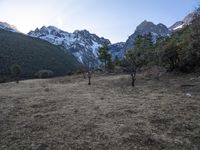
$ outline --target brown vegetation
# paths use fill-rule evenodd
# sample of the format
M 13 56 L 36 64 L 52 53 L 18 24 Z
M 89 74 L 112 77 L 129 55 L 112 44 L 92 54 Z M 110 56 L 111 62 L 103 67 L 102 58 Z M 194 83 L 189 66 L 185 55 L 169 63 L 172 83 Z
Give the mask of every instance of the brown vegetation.
M 136 87 L 130 86 L 130 77 L 127 75 L 105 76 L 100 76 L 94 75 L 92 85 L 87 87 L 87 80 L 80 75 L 52 79 L 20 81 L 20 84 L 10 83 L 0 84 L 0 149 L 15 150 L 25 149 L 42 150 L 48 149 L 61 150 L 71 149 L 72 150 L 105 150 L 109 149 L 118 150 L 138 150 L 177 149 L 175 150 L 192 149 L 196 150 L 200 149 L 200 78 L 194 75 L 170 76 L 161 77 L 160 81 L 143 77 L 137 76 Z

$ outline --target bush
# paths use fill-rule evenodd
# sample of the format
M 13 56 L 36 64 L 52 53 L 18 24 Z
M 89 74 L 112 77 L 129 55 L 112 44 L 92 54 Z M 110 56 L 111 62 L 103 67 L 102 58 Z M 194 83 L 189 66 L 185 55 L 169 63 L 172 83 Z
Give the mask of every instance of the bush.
M 41 70 L 36 73 L 35 74 L 36 79 L 37 78 L 42 78 L 40 79 L 47 78 L 53 77 L 54 74 L 53 71 L 49 70 Z
M 144 77 L 154 78 L 159 80 L 160 76 L 161 76 L 167 72 L 167 71 L 164 67 L 153 65 L 155 66 L 146 66 L 141 68 L 140 70 L 142 73 Z

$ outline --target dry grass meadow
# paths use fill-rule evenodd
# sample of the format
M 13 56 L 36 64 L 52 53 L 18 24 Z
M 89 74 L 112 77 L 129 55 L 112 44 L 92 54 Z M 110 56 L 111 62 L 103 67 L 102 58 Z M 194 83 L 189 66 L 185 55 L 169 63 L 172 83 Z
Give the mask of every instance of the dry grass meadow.
M 92 79 L 92 85 L 88 87 L 87 82 L 82 76 L 72 76 L 41 80 L 30 80 L 22 81 L 18 84 L 14 83 L 15 82 L 0 84 L 0 149 L 3 150 L 162 150 L 200 150 L 200 79 L 197 75 L 163 76 L 160 81 L 139 76 L 137 77 L 136 84 L 134 88 L 130 86 L 128 75 L 96 75 Z

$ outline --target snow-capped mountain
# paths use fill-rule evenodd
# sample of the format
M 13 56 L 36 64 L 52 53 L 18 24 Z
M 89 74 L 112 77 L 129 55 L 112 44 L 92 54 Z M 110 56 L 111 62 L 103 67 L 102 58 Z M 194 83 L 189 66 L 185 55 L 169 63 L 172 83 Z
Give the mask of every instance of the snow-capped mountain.
M 86 64 L 89 62 L 96 64 L 100 63 L 99 62 L 98 57 L 98 51 L 99 47 L 101 47 L 105 44 L 110 44 L 110 41 L 107 39 L 101 38 L 94 34 L 89 33 L 87 30 L 77 30 L 72 33 L 69 33 L 59 29 L 53 26 L 49 26 L 47 27 L 43 26 L 42 28 L 38 29 L 38 28 L 34 31 L 29 32 L 28 35 L 30 35 L 32 37 L 39 38 L 47 41 L 55 45 L 59 45 L 64 47 L 66 50 L 71 52 L 81 63 Z
M 67 51 L 71 53 L 76 57 L 78 61 L 84 64 L 88 64 L 88 62 L 98 65 L 99 64 L 98 55 L 98 49 L 105 44 L 108 44 L 110 47 L 113 60 L 116 56 L 120 59 L 123 58 L 128 49 L 133 48 L 135 40 L 139 35 L 143 35 L 151 33 L 152 35 L 152 39 L 155 43 L 158 37 L 166 37 L 170 36 L 174 32 L 190 24 L 194 18 L 195 14 L 200 14 L 200 8 L 192 13 L 188 14 L 182 21 L 177 22 L 169 28 L 168 28 L 163 24 L 159 23 L 157 25 L 151 22 L 145 20 L 139 25 L 137 27 L 135 31 L 132 35 L 130 35 L 126 42 L 122 42 L 114 44 L 111 44 L 109 40 L 104 38 L 101 38 L 94 34 L 92 34 L 86 30 L 77 30 L 72 33 L 67 32 L 57 28 L 53 26 L 43 27 L 39 29 L 38 28 L 28 33 L 29 36 L 42 39 L 47 41 L 55 45 L 62 46 Z M 19 32 L 15 27 L 10 25 L 6 23 L 0 22 L 0 29 L 2 29 L 14 32 Z
M 114 47 L 116 46 L 112 47 L 111 48 L 112 53 L 120 54 L 117 56 L 120 58 L 122 58 L 127 51 L 129 49 L 134 47 L 134 43 L 136 38 L 140 35 L 143 35 L 151 33 L 152 35 L 152 39 L 155 43 L 156 41 L 156 39 L 160 37 L 165 37 L 170 36 L 171 32 L 169 30 L 165 25 L 160 23 L 157 25 L 156 25 L 153 23 L 145 20 L 138 26 L 137 27 L 134 33 L 130 36 L 129 36 L 128 40 L 124 43 L 123 44 L 123 48 L 120 47 L 121 49 Z
M 190 13 L 181 21 L 179 21 L 174 24 L 169 28 L 171 32 L 172 31 L 173 32 L 181 29 L 186 26 L 190 25 L 194 17 L 194 16 L 198 14 L 199 16 L 200 12 L 200 9 L 195 10 L 194 12 Z
M 0 29 L 1 29 L 13 32 L 19 32 L 16 27 L 5 22 L 0 22 Z
M 122 58 L 127 51 L 129 49 L 134 47 L 134 43 L 137 36 L 139 35 L 143 35 L 151 33 L 152 35 L 153 41 L 156 42 L 157 38 L 161 37 L 165 37 L 170 36 L 170 35 L 186 26 L 190 25 L 191 24 L 193 19 L 195 15 L 200 15 L 200 8 L 189 14 L 181 21 L 179 21 L 174 24 L 171 27 L 167 28 L 164 24 L 158 23 L 160 24 L 156 25 L 153 23 L 145 20 L 138 26 L 137 27 L 134 33 L 130 36 L 129 37 L 127 41 L 123 45 L 125 46 L 120 47 L 113 45 L 115 46 L 111 46 L 111 50 L 113 54 L 113 56 L 117 56 L 116 55 L 120 58 Z

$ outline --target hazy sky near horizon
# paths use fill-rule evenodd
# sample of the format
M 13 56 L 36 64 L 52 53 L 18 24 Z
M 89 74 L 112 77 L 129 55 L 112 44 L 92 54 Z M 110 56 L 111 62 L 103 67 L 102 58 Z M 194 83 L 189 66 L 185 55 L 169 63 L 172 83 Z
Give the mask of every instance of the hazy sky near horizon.
M 162 23 L 168 26 L 170 26 L 177 21 L 182 20 L 186 15 L 192 11 L 200 4 L 200 0 L 0 0 L 0 21 L 8 23 L 17 27 L 21 32 L 26 33 L 38 27 L 41 28 L 44 24 L 45 26 L 52 25 L 58 27 L 65 31 L 70 32 L 79 29 L 79 30 L 86 29 L 91 32 L 109 39 L 112 43 L 124 41 L 133 33 L 137 25 L 139 25 L 142 21 L 146 20 L 151 21 L 157 24 Z

